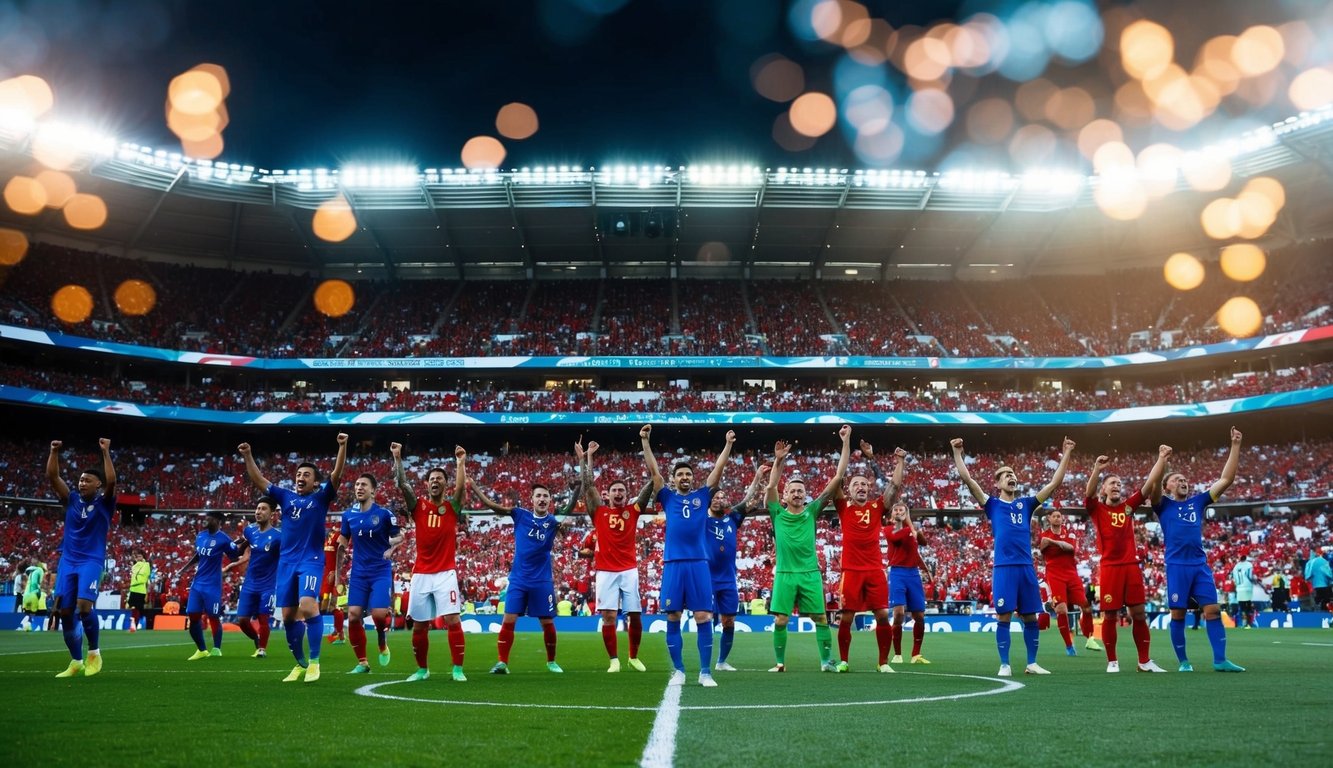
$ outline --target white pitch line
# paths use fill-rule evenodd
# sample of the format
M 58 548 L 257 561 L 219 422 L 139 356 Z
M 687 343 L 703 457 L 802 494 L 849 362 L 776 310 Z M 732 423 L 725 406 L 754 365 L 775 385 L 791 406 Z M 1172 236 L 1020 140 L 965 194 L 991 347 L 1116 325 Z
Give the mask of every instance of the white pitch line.
M 656 712 L 657 707 L 587 705 L 541 704 L 501 702 L 446 700 L 392 695 L 381 693 L 376 689 L 384 686 L 402 684 L 410 681 L 404 680 L 394 680 L 364 685 L 353 692 L 357 695 L 394 701 L 404 701 L 417 703 L 488 707 L 576 710 L 635 711 Z
M 1299 644 L 1306 646 L 1327 647 L 1333 647 L 1333 643 L 1319 643 L 1303 642 Z
M 188 642 L 175 642 L 171 643 L 163 643 L 123 646 L 106 646 L 98 650 L 107 651 L 114 651 L 138 649 L 157 648 L 176 646 L 192 645 Z M 55 648 L 25 651 L 6 652 L 0 653 L 0 656 L 35 655 L 49 653 L 54 653 L 69 654 L 68 648 L 61 646 Z
M 235 674 L 252 673 L 277 675 L 283 673 L 282 669 L 271 669 L 261 670 L 257 669 L 241 670 L 216 669 L 169 670 L 155 669 L 105 669 L 98 674 L 105 675 L 118 675 L 171 674 Z M 0 670 L 0 675 L 25 674 L 39 674 L 44 675 L 53 673 L 47 670 Z
M 673 765 L 677 731 L 681 709 L 680 702 L 683 685 L 668 685 L 658 708 L 651 732 L 643 752 L 639 765 L 643 768 L 671 768 Z

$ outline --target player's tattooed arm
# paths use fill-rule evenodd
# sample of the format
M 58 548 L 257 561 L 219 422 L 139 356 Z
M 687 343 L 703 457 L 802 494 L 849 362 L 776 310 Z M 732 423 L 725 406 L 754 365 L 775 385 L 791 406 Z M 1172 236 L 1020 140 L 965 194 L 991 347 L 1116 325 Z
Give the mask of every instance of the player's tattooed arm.
M 391 442 L 390 450 L 393 461 L 393 466 L 395 483 L 403 497 L 405 506 L 409 517 L 416 507 L 417 498 L 412 487 L 407 479 L 402 459 L 402 444 L 397 442 Z
M 504 515 L 511 515 L 514 508 L 504 506 L 488 495 L 482 490 L 479 484 L 471 480 L 467 480 L 467 487 L 471 489 L 476 497 L 487 510 L 494 513 Z
M 46 464 L 46 477 L 62 504 L 67 503 L 70 497 L 70 490 L 67 484 L 60 475 L 60 462 L 59 453 L 63 445 L 61 440 L 53 440 L 50 444 L 50 449 Z
M 1110 459 L 1107 455 L 1099 455 L 1095 460 L 1092 469 L 1089 471 L 1085 489 L 1085 499 L 1089 499 L 1096 498 L 1101 476 L 1106 467 L 1109 465 Z
M 466 468 L 467 453 L 463 447 L 456 445 L 454 451 L 456 472 L 454 492 L 451 502 L 455 510 L 462 509 L 466 495 L 466 487 L 467 483 Z
M 1165 445 L 1159 445 L 1159 454 L 1141 489 L 1141 494 L 1149 505 L 1153 505 L 1160 496 L 1161 486 L 1167 461 L 1172 452 L 1172 447 Z
M 706 482 L 706 486 L 711 490 L 716 491 L 720 484 L 722 476 L 729 461 L 736 436 L 734 430 L 728 430 L 725 436 L 725 444 L 723 449 L 717 459 L 714 467 L 708 476 Z
M 777 440 L 774 446 L 774 460 L 770 470 L 765 496 L 766 505 L 778 501 L 779 483 L 787 457 L 790 451 L 790 444 L 782 440 Z
M 851 429 L 849 425 L 842 425 L 837 433 L 841 440 L 841 449 L 839 461 L 834 476 L 819 495 L 816 500 L 821 511 L 829 500 L 842 492 L 842 485 L 850 458 L 850 443 Z
M 582 437 L 575 445 L 575 454 L 579 461 L 580 476 L 586 512 L 591 515 L 601 503 L 601 498 L 593 478 L 593 472 L 592 468 L 593 456 L 600 446 L 596 441 L 590 441 L 586 449 L 582 445 Z
M 899 447 L 894 450 L 895 464 L 889 487 L 884 490 L 884 502 L 885 506 L 891 506 L 901 493 L 904 481 L 906 452 L 903 448 Z

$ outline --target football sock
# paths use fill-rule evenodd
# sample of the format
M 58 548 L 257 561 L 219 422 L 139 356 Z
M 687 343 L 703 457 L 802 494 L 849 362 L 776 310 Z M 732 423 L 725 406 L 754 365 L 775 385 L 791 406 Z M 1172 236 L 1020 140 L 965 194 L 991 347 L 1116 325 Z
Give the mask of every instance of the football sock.
M 726 626 L 722 629 L 720 646 L 719 650 L 718 663 L 725 662 L 729 655 L 734 641 L 735 628 L 734 625 L 730 626 Z
M 387 648 L 387 639 L 386 634 L 388 626 L 388 615 L 373 615 L 372 618 L 377 634 L 378 647 L 382 651 Z
M 1185 623 L 1185 619 L 1173 619 L 1170 620 L 1169 629 L 1170 639 L 1178 661 L 1183 663 L 1187 661 Z
M 1073 640 L 1068 615 L 1060 612 L 1057 616 L 1057 626 L 1061 637 L 1066 647 L 1073 646 Z
M 317 615 L 306 618 L 306 630 L 307 640 L 309 647 L 309 661 L 312 663 L 319 662 L 321 645 L 323 637 L 323 625 L 322 616 Z
M 431 623 L 423 621 L 418 621 L 413 625 L 412 638 L 413 654 L 418 667 L 422 669 L 428 669 L 429 632 Z M 503 625 L 501 634 L 503 638 Z M 503 654 L 501 660 L 505 660 Z
M 1205 619 L 1205 627 L 1208 638 L 1212 646 L 1214 661 L 1215 665 L 1226 661 L 1226 632 L 1220 617 L 1215 619 Z
M 815 627 L 816 641 L 821 663 L 827 663 L 831 660 L 832 650 L 832 634 L 831 629 L 827 623 L 818 623 Z
M 848 656 L 850 648 L 852 636 L 852 621 L 845 620 L 840 623 L 838 631 L 838 641 L 839 659 L 844 662 L 848 660 Z
M 706 626 L 696 626 L 697 642 L 697 646 L 700 662 L 700 674 L 708 674 L 711 668 L 714 639 L 711 622 Z
M 367 636 L 365 630 L 363 621 L 353 620 L 348 627 L 348 634 L 351 646 L 355 656 L 359 662 L 366 663 L 366 658 Z
M 258 645 L 258 633 L 252 622 L 251 617 L 242 616 L 237 619 L 237 625 L 244 635 Z
M 1011 638 L 1011 630 L 1010 621 L 1005 620 L 1001 620 L 997 622 L 996 633 L 996 643 L 999 656 L 1002 665 L 1009 665 L 1010 648 Z
M 787 643 L 788 630 L 785 625 L 780 627 L 775 626 L 773 632 L 773 642 L 776 661 L 779 664 L 785 664 L 785 654 Z
M 514 629 L 515 625 L 512 623 L 502 623 L 501 628 L 497 640 L 497 653 L 499 661 L 507 664 L 514 641 Z
M 912 655 L 916 656 L 920 654 L 925 632 L 925 625 L 924 620 L 916 620 L 914 624 L 913 633 L 913 638 Z
M 887 663 L 892 644 L 892 640 L 893 628 L 891 624 L 877 622 L 875 628 L 875 633 L 878 650 L 878 663 L 881 665 Z
M 1086 609 L 1081 611 L 1080 615 L 1079 624 L 1082 635 L 1086 638 L 1092 638 L 1095 629 L 1094 622 L 1091 610 Z
M 206 651 L 202 620 L 203 621 L 202 613 L 198 612 L 188 613 L 189 623 L 189 635 L 199 651 Z
M 298 663 L 305 665 L 302 642 L 306 633 L 306 624 L 304 620 L 296 619 L 284 622 L 285 637 L 290 650 Z
M 1150 659 L 1150 646 L 1151 638 L 1148 623 L 1146 618 L 1138 618 L 1133 621 L 1132 634 L 1138 654 L 1138 662 L 1141 664 L 1147 663 Z
M 1118 624 L 1117 620 L 1114 616 L 1104 617 L 1102 625 L 1102 641 L 1105 649 L 1108 662 L 1114 661 L 1118 661 L 1116 646 L 1117 642 L 1118 628 Z
M 333 612 L 334 634 L 341 636 L 344 634 L 345 613 L 341 609 L 335 608 Z
M 223 637 L 223 630 L 220 616 L 209 616 L 208 621 L 212 631 L 212 640 L 214 648 L 220 648 Z
M 258 647 L 261 649 L 266 649 L 271 631 L 271 616 L 266 614 L 261 614 L 257 629 L 258 637 Z
M 82 627 L 88 641 L 88 650 L 91 652 L 99 650 L 99 640 L 100 626 L 95 612 L 91 611 L 80 616 Z
M 451 624 L 447 624 L 447 634 L 451 657 L 451 661 L 454 666 L 462 666 L 464 662 L 465 648 L 465 634 L 462 627 L 461 622 Z
M 70 653 L 73 660 L 83 660 L 82 642 L 83 640 L 82 623 L 71 620 L 63 621 L 62 628 L 63 638 Z
M 903 627 L 901 623 L 896 623 L 892 625 L 892 639 L 893 651 L 895 655 L 900 655 L 901 651 L 902 631 Z
M 616 628 L 614 624 L 604 624 L 600 627 L 604 646 L 608 654 L 609 658 L 617 658 L 618 653 Z
M 543 636 L 547 659 L 548 663 L 556 661 L 557 635 L 555 625 L 551 623 L 543 625 Z
M 1023 622 L 1023 637 L 1027 653 L 1027 664 L 1031 665 L 1036 663 L 1040 636 L 1040 629 L 1034 617 L 1033 621 L 1027 621 Z
M 629 658 L 637 658 L 642 635 L 642 627 L 641 614 L 636 612 L 627 615 L 628 622 L 627 633 L 629 641 Z
M 666 644 L 673 667 L 678 670 L 683 670 L 681 622 L 678 618 L 677 620 L 668 620 L 666 636 Z

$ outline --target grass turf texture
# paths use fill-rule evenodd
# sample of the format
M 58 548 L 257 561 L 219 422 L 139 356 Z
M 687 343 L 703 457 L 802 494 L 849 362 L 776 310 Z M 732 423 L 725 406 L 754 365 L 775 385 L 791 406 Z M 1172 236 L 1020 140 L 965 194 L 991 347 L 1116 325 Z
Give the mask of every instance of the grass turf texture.
M 221 657 L 185 662 L 193 647 L 184 632 L 102 632 L 105 670 L 94 678 L 53 679 L 69 661 L 59 633 L 6 633 L 0 637 L 0 678 L 11 728 L 0 747 L 0 763 L 7 765 L 179 765 L 192 759 L 249 754 L 279 765 L 424 764 L 442 759 L 480 765 L 637 765 L 651 731 L 669 670 L 662 635 L 646 636 L 642 656 L 650 671 L 608 675 L 600 635 L 568 632 L 560 637 L 561 676 L 547 672 L 540 634 L 518 634 L 507 677 L 486 674 L 495 657 L 495 635 L 468 635 L 468 683 L 452 683 L 444 632 L 432 633 L 432 679 L 379 686 L 374 692 L 416 701 L 371 698 L 355 693 L 363 686 L 402 680 L 414 670 L 408 632 L 392 633 L 393 662 L 382 669 L 371 656 L 371 675 L 346 675 L 355 664 L 349 646 L 323 647 L 323 678 L 314 684 L 279 682 L 294 663 L 275 632 L 268 659 L 250 659 L 251 643 L 228 632 Z M 1013 660 L 1019 689 L 987 696 L 920 702 L 864 703 L 982 693 L 1004 686 L 994 675 L 999 666 L 991 634 L 931 634 L 926 639 L 928 666 L 896 665 L 896 676 L 874 672 L 874 635 L 859 632 L 853 642 L 850 674 L 819 673 L 813 634 L 790 635 L 786 674 L 772 674 L 771 634 L 739 634 L 730 661 L 742 671 L 716 674 L 719 689 L 698 688 L 694 635 L 685 634 L 685 657 L 690 675 L 682 696 L 674 764 L 766 764 L 776 752 L 810 765 L 845 764 L 844 755 L 861 764 L 921 764 L 1220 765 L 1235 760 L 1236 734 L 1252 733 L 1260 723 L 1304 723 L 1251 750 L 1251 758 L 1267 764 L 1320 764 L 1327 754 L 1330 723 L 1326 677 L 1333 665 L 1333 633 L 1315 630 L 1264 630 L 1228 633 L 1230 658 L 1250 670 L 1243 674 L 1215 674 L 1202 630 L 1187 634 L 1195 674 L 1178 674 L 1166 632 L 1153 632 L 1153 656 L 1170 674 L 1137 674 L 1132 642 L 1120 642 L 1122 673 L 1108 676 L 1104 653 L 1084 651 L 1066 658 L 1054 631 L 1044 633 L 1040 662 L 1054 673 L 1048 677 L 1023 676 L 1021 636 L 1015 634 Z M 568 709 L 548 705 L 610 708 Z

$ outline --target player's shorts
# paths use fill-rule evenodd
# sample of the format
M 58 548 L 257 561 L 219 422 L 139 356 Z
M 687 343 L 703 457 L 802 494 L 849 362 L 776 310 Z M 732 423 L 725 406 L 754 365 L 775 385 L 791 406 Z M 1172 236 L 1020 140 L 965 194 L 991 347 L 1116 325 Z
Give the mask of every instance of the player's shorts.
M 1168 609 L 1185 609 L 1189 607 L 1192 598 L 1198 607 L 1219 603 L 1213 571 L 1206 565 L 1168 565 L 1166 567 L 1166 577 Z
M 632 613 L 642 612 L 642 602 L 640 594 L 640 582 L 638 569 L 634 568 L 621 571 L 597 571 L 595 578 L 596 601 L 600 610 L 619 610 Z
M 1102 564 L 1099 570 L 1100 608 L 1104 611 L 1117 611 L 1126 606 L 1142 605 L 1147 602 L 1142 569 L 1138 564 L 1120 565 L 1112 565 Z
M 39 610 L 40 594 L 25 595 L 22 602 L 22 610 L 25 612 L 34 613 Z
M 770 612 L 776 615 L 790 615 L 795 608 L 803 615 L 815 616 L 825 612 L 823 581 L 818 570 L 798 573 L 780 572 L 775 574 L 774 578 L 770 603 Z
M 297 607 L 301 599 L 308 598 L 316 599 L 320 594 L 323 577 L 324 563 L 320 560 L 289 564 L 280 562 L 275 586 L 276 602 L 278 607 Z
M 131 592 L 128 596 L 127 604 L 129 608 L 143 610 L 146 605 L 146 594 L 144 593 Z
M 273 590 L 249 590 L 242 588 L 238 597 L 237 616 L 246 617 L 264 615 L 274 615 L 276 598 Z
M 390 607 L 392 594 L 392 576 L 388 572 L 370 577 L 364 577 L 357 574 L 351 574 L 347 588 L 347 605 L 371 609 L 386 609 Z
M 1035 614 L 1043 610 L 1035 568 L 1030 565 L 998 565 L 993 568 L 992 591 L 992 604 L 997 614 L 1017 612 L 1021 615 Z
M 553 582 L 531 585 L 515 585 L 512 581 L 508 588 L 505 604 L 505 613 L 538 618 L 553 617 L 556 613 Z
M 186 613 L 201 613 L 211 616 L 221 616 L 221 594 L 192 587 L 187 600 Z
M 920 571 L 917 567 L 891 567 L 889 574 L 889 602 L 892 607 L 904 606 L 908 612 L 923 612 L 926 604 Z
M 74 609 L 76 600 L 96 601 L 103 568 L 101 562 L 88 562 L 68 565 L 62 561 L 58 568 L 54 594 L 59 598 L 62 609 Z
M 687 608 L 693 611 L 711 611 L 713 607 L 713 594 L 710 568 L 705 560 L 673 560 L 663 564 L 659 604 L 664 613 L 675 613 Z
M 449 570 L 436 573 L 413 573 L 409 589 L 408 614 L 413 620 L 418 622 L 431 621 L 439 616 L 457 614 L 461 613 L 461 598 L 456 570 Z
M 871 571 L 857 570 L 847 570 L 843 572 L 839 590 L 839 598 L 842 610 L 851 611 L 883 610 L 889 608 L 889 582 L 884 571 L 876 569 Z
M 1087 606 L 1086 591 L 1082 580 L 1076 573 L 1072 574 L 1054 572 L 1047 570 L 1046 577 L 1051 602 L 1055 604 L 1064 603 L 1071 605 L 1082 606 Z
M 713 612 L 718 615 L 733 616 L 739 612 L 739 599 L 737 589 L 734 583 L 730 584 L 713 584 Z

